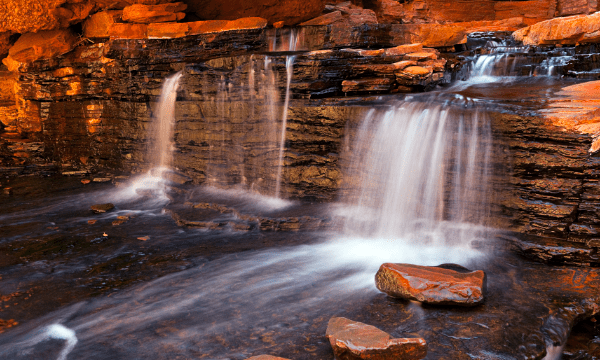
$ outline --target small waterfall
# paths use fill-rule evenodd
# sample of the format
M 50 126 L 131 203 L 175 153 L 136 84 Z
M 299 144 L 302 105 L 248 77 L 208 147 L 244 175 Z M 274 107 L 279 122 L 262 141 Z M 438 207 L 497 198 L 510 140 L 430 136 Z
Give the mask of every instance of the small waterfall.
M 286 90 L 283 110 L 279 149 L 279 153 L 276 180 L 275 197 L 280 198 L 281 180 L 283 167 L 286 131 L 287 125 L 287 118 L 290 96 L 290 86 L 293 73 L 293 66 L 295 59 L 295 55 L 288 55 L 286 58 Z M 298 37 L 296 31 L 290 32 L 288 51 L 296 51 Z
M 490 169 L 488 160 L 491 149 L 491 129 L 486 113 L 478 109 L 465 109 L 448 103 L 429 103 L 404 101 L 384 111 L 371 111 L 363 121 L 357 133 L 348 172 L 349 197 L 345 200 L 350 206 L 346 212 L 345 233 L 349 236 L 384 239 L 401 239 L 422 244 L 468 246 L 471 240 L 479 236 L 488 213 L 487 204 Z
M 149 159 L 151 159 L 153 168 L 161 173 L 170 168 L 172 163 L 172 152 L 173 136 L 175 121 L 175 104 L 177 95 L 177 91 L 182 72 L 179 72 L 167 78 L 166 78 L 163 85 L 151 128 L 153 133 L 151 142 L 148 151 Z

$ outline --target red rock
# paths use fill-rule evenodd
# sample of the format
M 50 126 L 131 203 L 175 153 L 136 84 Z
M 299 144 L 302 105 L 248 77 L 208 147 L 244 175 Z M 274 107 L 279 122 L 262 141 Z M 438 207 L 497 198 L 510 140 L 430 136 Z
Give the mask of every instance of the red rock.
M 83 26 L 84 36 L 90 38 L 96 38 L 109 37 L 111 28 L 117 21 L 121 19 L 122 15 L 122 11 L 118 10 L 112 10 L 106 11 L 99 12 L 93 15 L 85 21 Z
M 342 92 L 381 92 L 390 91 L 395 81 L 395 78 L 361 78 L 363 79 L 349 80 L 344 80 L 342 83 Z
M 187 0 L 188 8 L 202 19 L 209 20 L 232 20 L 245 17 L 261 17 L 267 19 L 270 25 L 283 20 L 287 26 L 292 26 L 316 17 L 322 13 L 325 7 L 325 0 L 289 0 L 285 1 L 271 0 Z
M 144 24 L 135 24 L 115 23 L 109 30 L 109 34 L 111 39 L 144 39 L 148 37 L 148 25 Z
M 495 19 L 505 19 L 517 17 L 523 17 L 525 24 L 530 25 L 542 21 L 553 18 L 556 10 L 556 0 L 531 0 L 529 1 L 495 1 L 494 5 Z
M 597 11 L 598 5 L 596 0 L 558 0 L 557 4 L 557 8 L 556 15 L 561 17 L 564 16 L 580 14 L 589 14 Z
M 591 15 L 579 15 L 561 18 L 557 18 L 541 22 L 519 30 L 513 33 L 513 38 L 518 41 L 522 41 L 526 45 L 561 44 L 573 45 L 580 43 L 594 43 L 600 41 L 600 11 Z
M 447 62 L 447 60 L 442 58 L 443 59 L 431 60 L 430 60 L 419 62 L 419 65 L 431 67 L 434 71 L 438 72 L 442 72 L 445 70 L 445 66 Z
M 421 338 L 402 338 L 392 339 L 390 335 L 383 331 L 373 326 L 354 321 L 341 317 L 334 317 L 330 319 L 326 332 L 326 336 L 329 340 L 333 350 L 336 359 L 341 360 L 356 360 L 360 359 L 377 360 L 404 360 L 421 359 L 425 357 L 427 353 L 427 345 L 425 340 Z
M 523 17 L 515 17 L 507 19 L 490 21 L 476 21 L 461 23 L 455 23 L 455 25 L 459 25 L 465 27 L 467 33 L 480 32 L 507 31 L 515 31 L 522 28 L 526 27 L 527 25 L 525 22 Z
M 385 55 L 388 56 L 404 55 L 410 53 L 420 52 L 423 48 L 423 44 L 418 43 L 414 44 L 401 45 L 391 48 L 389 48 L 385 49 Z
M 186 15 L 182 11 L 187 10 L 187 5 L 181 2 L 169 3 L 157 5 L 148 5 L 136 4 L 124 8 L 122 17 L 123 21 L 137 23 L 144 23 L 146 24 L 163 22 L 176 21 L 183 19 Z
M 465 26 L 458 24 L 413 24 L 405 26 L 409 30 L 411 34 L 410 43 L 420 43 L 426 47 L 450 47 L 459 44 L 464 44 L 467 40 L 467 32 Z
M 473 306 L 483 302 L 485 289 L 485 273 L 481 270 L 469 272 L 461 272 L 445 268 L 414 265 L 385 263 L 380 268 L 375 277 L 376 285 L 379 290 L 393 297 L 419 301 L 424 303 L 469 306 Z
M 0 33 L 0 58 L 4 57 L 8 52 L 10 47 L 11 47 L 10 40 L 11 33 L 9 32 L 3 32 L 5 33 Z
M 231 21 L 225 20 L 215 20 L 191 22 L 187 23 L 189 27 L 188 35 L 196 35 L 208 33 L 213 33 L 236 30 L 259 29 L 263 28 L 267 26 L 267 20 L 259 17 L 253 17 L 249 18 L 243 18 Z
M 423 60 L 433 60 L 437 59 L 437 54 L 434 52 L 427 52 L 421 51 L 423 52 L 419 52 L 406 54 L 406 58 L 410 60 L 420 61 Z
M 343 21 L 344 19 L 342 12 L 338 10 L 330 13 L 328 13 L 299 24 L 301 26 L 312 26 L 329 25 L 334 23 Z
M 41 31 L 37 33 L 29 33 L 22 35 L 10 49 L 8 57 L 2 61 L 12 71 L 17 70 L 22 64 L 26 64 L 41 59 L 49 59 L 68 52 L 72 50 L 75 44 L 77 39 L 67 28 L 63 30 Z
M 166 39 L 182 37 L 186 36 L 188 32 L 189 28 L 188 23 L 175 23 L 156 23 L 148 24 L 148 38 L 153 39 Z
M 259 356 L 255 356 L 245 359 L 248 360 L 288 360 L 290 359 L 284 358 L 268 355 L 257 355 Z
M 284 21 L 280 21 L 273 23 L 273 27 L 276 28 L 280 28 L 284 27 L 285 24 Z

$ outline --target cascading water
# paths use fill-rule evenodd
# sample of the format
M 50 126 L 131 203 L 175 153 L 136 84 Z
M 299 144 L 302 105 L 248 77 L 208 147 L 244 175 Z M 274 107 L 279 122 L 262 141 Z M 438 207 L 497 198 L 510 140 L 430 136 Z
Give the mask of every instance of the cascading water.
M 490 172 L 488 160 L 491 149 L 491 132 L 487 114 L 477 109 L 462 109 L 447 102 L 424 102 L 406 100 L 384 111 L 372 110 L 362 123 L 357 135 L 348 172 L 354 174 L 348 182 L 355 190 L 349 192 L 350 211 L 346 213 L 345 230 L 347 236 L 386 239 L 401 239 L 434 246 L 468 246 L 470 241 L 479 236 L 488 213 L 487 207 L 488 193 L 487 185 Z
M 279 151 L 277 172 L 276 179 L 275 197 L 280 198 L 281 180 L 283 167 L 286 131 L 287 125 L 287 118 L 290 96 L 290 86 L 293 73 L 293 67 L 295 56 L 289 54 L 286 58 L 286 90 L 283 110 L 281 130 L 280 136 Z M 288 51 L 295 51 L 297 46 L 297 33 L 293 30 L 290 34 Z

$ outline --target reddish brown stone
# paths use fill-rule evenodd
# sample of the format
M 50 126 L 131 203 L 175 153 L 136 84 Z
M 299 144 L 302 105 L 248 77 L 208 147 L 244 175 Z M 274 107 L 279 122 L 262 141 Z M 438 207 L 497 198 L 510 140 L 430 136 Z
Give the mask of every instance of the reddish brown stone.
M 148 25 L 144 24 L 135 24 L 115 23 L 110 27 L 109 34 L 111 39 L 143 39 L 148 37 Z
M 5 33 L 0 33 L 0 58 L 3 58 L 8 52 L 10 47 L 10 37 L 11 33 L 9 32 L 3 32 Z
M 255 356 L 245 359 L 248 360 L 288 360 L 290 359 L 284 358 L 268 355 L 257 355 L 259 356 Z
M 83 26 L 84 36 L 89 38 L 108 37 L 110 36 L 110 30 L 113 25 L 122 17 L 122 11 L 118 10 L 111 10 L 109 11 L 105 11 L 99 12 L 93 15 L 85 21 Z
M 209 20 L 232 20 L 245 17 L 261 17 L 267 19 L 270 25 L 283 20 L 287 26 L 292 26 L 316 17 L 320 15 L 324 9 L 325 5 L 325 0 L 290 0 L 286 1 L 270 0 L 187 0 L 188 8 L 202 19 Z
M 144 23 L 146 24 L 163 22 L 176 21 L 183 19 L 185 17 L 185 13 L 181 12 L 187 8 L 187 5 L 181 2 L 169 3 L 157 5 L 148 5 L 136 4 L 124 8 L 122 17 L 124 21 L 136 23 Z
M 405 264 L 384 263 L 380 268 L 375 277 L 377 289 L 393 297 L 419 301 L 430 304 L 447 304 L 467 306 L 474 306 L 483 302 L 485 289 L 485 275 L 484 271 L 461 272 L 441 267 L 434 267 Z
M 326 332 L 326 336 L 329 340 L 333 350 L 336 359 L 341 360 L 357 360 L 361 359 L 376 360 L 404 360 L 421 359 L 425 357 L 427 353 L 427 345 L 425 340 L 421 338 L 402 338 L 392 339 L 390 335 L 383 331 L 373 326 L 358 322 L 353 321 L 342 317 L 335 317 L 330 319 Z
M 600 41 L 600 12 L 590 15 L 579 15 L 561 18 L 557 18 L 541 22 L 514 32 L 512 37 L 516 40 L 521 41 L 526 45 L 561 44 L 573 45 L 580 43 L 594 43 Z
M 344 80 L 342 83 L 342 92 L 381 92 L 390 91 L 394 82 L 394 78 L 361 78 L 363 79 L 351 80 Z
M 433 60 L 437 59 L 437 54 L 434 52 L 430 52 L 420 51 L 422 52 L 411 53 L 406 55 L 406 57 L 410 60 L 420 61 L 423 60 Z
M 329 25 L 334 23 L 343 21 L 344 18 L 340 10 L 325 14 L 307 21 L 300 24 L 300 26 L 312 26 Z
M 187 23 L 154 23 L 148 25 L 148 38 L 153 39 L 166 39 L 182 37 L 186 36 L 188 32 L 189 28 Z
M 557 16 L 564 16 L 580 14 L 589 14 L 597 11 L 598 7 L 597 0 L 558 0 L 557 5 Z
M 534 24 L 538 22 L 550 19 L 554 16 L 556 8 L 556 0 L 532 0 L 528 1 L 495 1 L 494 3 L 495 19 L 506 19 L 518 17 L 523 17 L 523 22 L 528 25 Z
M 411 33 L 411 43 L 420 43 L 424 46 L 429 47 L 450 47 L 459 44 L 464 44 L 467 40 L 467 30 L 463 25 L 459 24 L 415 24 L 405 26 Z
M 423 48 L 423 44 L 417 43 L 415 44 L 400 45 L 392 48 L 385 49 L 385 55 L 388 56 L 404 55 L 410 53 L 420 52 Z
M 260 29 L 267 26 L 267 20 L 259 17 L 251 17 L 249 18 L 242 18 L 231 21 L 225 20 L 215 20 L 191 22 L 187 23 L 189 27 L 188 35 L 196 35 L 208 33 L 213 33 L 236 30 Z
M 276 28 L 280 28 L 284 27 L 285 23 L 284 21 L 280 21 L 273 23 L 273 27 Z
M 48 59 L 71 51 L 76 42 L 76 37 L 67 29 L 62 30 L 42 31 L 36 33 L 29 33 L 21 36 L 9 50 L 9 56 L 2 61 L 12 71 L 17 70 L 22 64 L 26 64 L 41 59 Z

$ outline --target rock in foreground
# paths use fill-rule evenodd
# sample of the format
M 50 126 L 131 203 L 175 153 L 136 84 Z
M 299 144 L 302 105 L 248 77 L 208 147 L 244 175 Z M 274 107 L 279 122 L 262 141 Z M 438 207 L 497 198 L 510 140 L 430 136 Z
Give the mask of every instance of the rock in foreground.
M 379 290 L 393 297 L 417 301 L 429 304 L 473 306 L 483 302 L 486 282 L 485 274 L 482 270 L 464 272 L 450 269 L 446 266 L 434 267 L 405 264 L 384 263 L 380 268 L 375 277 L 376 285 Z
M 392 339 L 390 335 L 383 331 L 373 326 L 354 321 L 341 317 L 332 317 L 329 322 L 326 333 L 334 352 L 335 358 L 339 360 L 369 359 L 372 360 L 398 360 L 421 359 L 425 357 L 427 353 L 427 348 L 426 341 L 421 338 L 402 338 Z
M 110 203 L 107 203 L 103 204 L 96 204 L 91 206 L 91 210 L 95 213 L 104 213 L 111 210 L 115 208 L 114 204 Z

